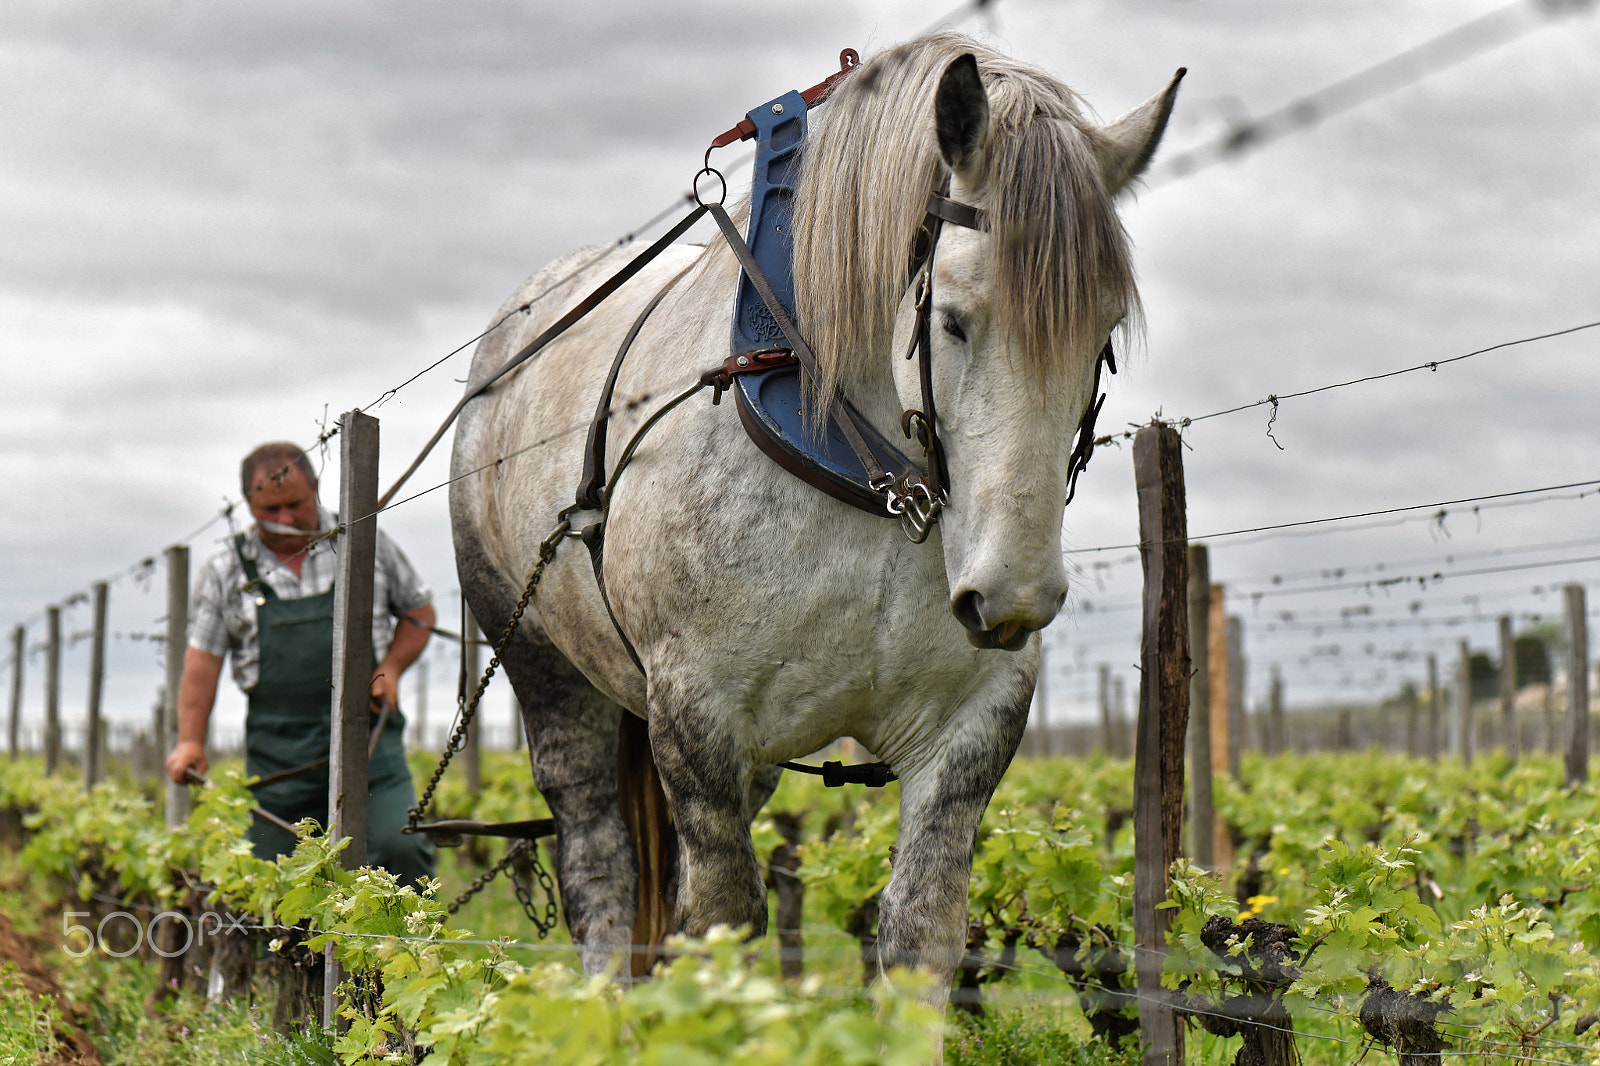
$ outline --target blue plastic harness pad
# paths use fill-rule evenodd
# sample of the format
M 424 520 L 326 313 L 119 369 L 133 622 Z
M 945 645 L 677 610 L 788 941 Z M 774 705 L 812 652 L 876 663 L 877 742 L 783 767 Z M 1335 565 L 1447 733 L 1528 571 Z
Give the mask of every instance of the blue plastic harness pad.
M 870 486 L 871 478 L 832 417 L 821 435 L 806 426 L 802 413 L 802 387 L 800 366 L 792 364 L 735 374 L 732 385 L 740 418 L 751 439 L 781 466 L 838 499 L 883 517 L 891 517 L 883 492 Z M 746 114 L 755 127 L 757 140 L 747 241 L 752 255 L 791 320 L 797 320 L 794 311 L 791 224 L 792 204 L 806 129 L 806 101 L 793 90 Z M 732 351 L 735 355 L 786 347 L 782 333 L 749 278 L 741 271 L 732 331 Z M 852 409 L 869 449 L 886 470 L 898 473 L 914 467 L 905 456 Z

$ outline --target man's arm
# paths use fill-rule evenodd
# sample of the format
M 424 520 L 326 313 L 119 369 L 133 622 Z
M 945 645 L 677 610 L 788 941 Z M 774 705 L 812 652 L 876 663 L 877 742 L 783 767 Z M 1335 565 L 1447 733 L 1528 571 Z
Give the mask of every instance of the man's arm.
M 170 780 L 184 784 L 186 770 L 191 768 L 203 775 L 208 767 L 205 749 L 209 720 L 214 704 L 224 658 L 191 646 L 187 648 L 178 693 L 178 741 L 166 760 L 165 768 Z
M 371 692 L 373 713 L 380 713 L 386 701 L 392 706 L 398 706 L 399 678 L 422 653 L 431 637 L 431 628 L 436 622 L 436 611 L 430 603 L 399 615 L 388 653 L 375 669 Z

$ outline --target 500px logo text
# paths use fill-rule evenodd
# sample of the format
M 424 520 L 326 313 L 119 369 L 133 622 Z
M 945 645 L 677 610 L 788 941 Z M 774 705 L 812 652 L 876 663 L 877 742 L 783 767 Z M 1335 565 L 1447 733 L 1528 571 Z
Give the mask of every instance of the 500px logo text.
M 103 954 L 117 958 L 128 957 L 147 944 L 152 952 L 163 958 L 177 958 L 197 944 L 226 932 L 244 932 L 246 928 L 238 917 L 208 912 L 195 916 L 171 910 L 156 913 L 146 924 L 129 911 L 107 912 L 94 927 L 73 920 L 92 917 L 91 912 L 65 911 L 62 918 L 63 934 L 62 950 L 71 957 L 82 958 L 98 947 Z M 120 951 L 108 944 L 108 932 L 112 940 L 129 945 Z M 182 932 L 168 933 L 171 939 L 165 943 L 157 928 Z M 82 947 L 76 946 L 74 936 L 82 936 Z

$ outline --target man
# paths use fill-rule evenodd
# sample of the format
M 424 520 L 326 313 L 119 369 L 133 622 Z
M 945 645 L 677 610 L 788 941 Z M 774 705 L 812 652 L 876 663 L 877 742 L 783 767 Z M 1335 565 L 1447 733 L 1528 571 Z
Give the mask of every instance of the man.
M 326 827 L 332 686 L 333 609 L 338 540 L 327 535 L 337 519 L 318 505 L 316 473 L 304 451 L 290 443 L 270 443 L 255 449 L 241 464 L 241 488 L 256 524 L 250 532 L 237 534 L 203 565 L 193 595 L 190 632 L 178 697 L 178 742 L 165 761 L 168 776 L 181 783 L 188 768 L 204 774 L 208 764 L 205 743 L 225 653 L 231 653 L 233 677 L 249 698 L 246 726 L 246 772 L 263 778 L 319 763 L 260 785 L 254 792 L 261 807 L 293 823 L 310 816 Z M 403 754 L 403 719 L 398 710 L 398 678 L 424 650 L 436 618 L 430 595 L 401 551 L 379 530 L 374 581 L 372 707 L 375 725 L 384 706 L 391 708 L 369 768 L 368 861 L 387 868 L 407 884 L 434 873 L 434 852 L 423 836 L 401 833 L 416 792 Z M 257 856 L 269 859 L 292 850 L 294 838 L 258 817 L 247 834 Z

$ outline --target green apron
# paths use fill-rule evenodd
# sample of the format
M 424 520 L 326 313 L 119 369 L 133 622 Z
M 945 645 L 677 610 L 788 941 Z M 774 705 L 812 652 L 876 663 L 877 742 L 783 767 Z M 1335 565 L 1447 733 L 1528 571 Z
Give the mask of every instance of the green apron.
M 334 589 L 306 598 L 282 599 L 262 580 L 254 562 L 243 554 L 244 534 L 238 534 L 233 543 L 256 603 L 260 653 L 258 683 L 249 693 L 246 726 L 246 772 L 262 777 L 328 757 L 331 739 Z M 435 873 L 435 852 L 424 835 L 402 833 L 415 793 L 403 746 L 404 719 L 397 708 L 389 717 L 369 764 L 368 831 L 368 864 L 387 868 L 405 884 Z M 326 764 L 263 787 L 254 792 L 260 806 L 291 823 L 310 817 L 325 827 L 328 821 L 328 768 Z M 259 818 L 253 820 L 247 837 L 258 857 L 270 859 L 293 850 L 293 837 Z

